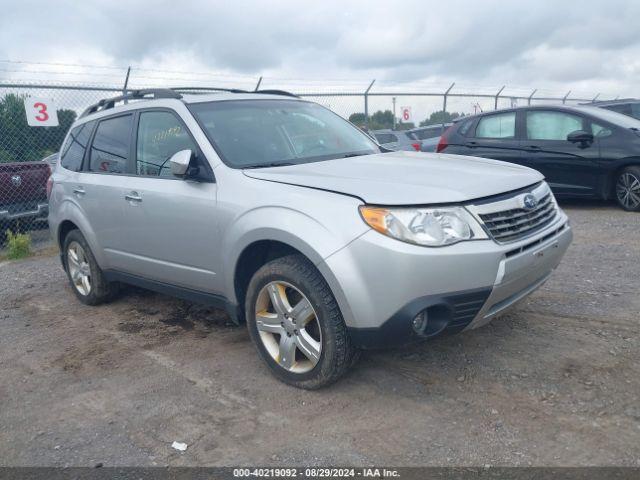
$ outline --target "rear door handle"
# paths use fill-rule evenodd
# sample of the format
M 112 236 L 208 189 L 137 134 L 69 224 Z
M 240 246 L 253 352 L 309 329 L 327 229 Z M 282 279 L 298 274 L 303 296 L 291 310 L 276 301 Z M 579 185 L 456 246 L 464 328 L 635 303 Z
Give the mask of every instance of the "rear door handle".
M 471 141 L 466 143 L 466 146 L 472 148 L 477 147 L 477 142 Z
M 128 194 L 126 194 L 124 198 L 128 201 L 130 202 L 134 202 L 138 203 L 142 201 L 142 197 L 138 194 L 138 192 L 133 191 Z
M 82 196 L 86 194 L 86 193 L 83 187 L 79 186 L 78 186 L 73 189 L 73 193 L 77 195 L 78 196 Z

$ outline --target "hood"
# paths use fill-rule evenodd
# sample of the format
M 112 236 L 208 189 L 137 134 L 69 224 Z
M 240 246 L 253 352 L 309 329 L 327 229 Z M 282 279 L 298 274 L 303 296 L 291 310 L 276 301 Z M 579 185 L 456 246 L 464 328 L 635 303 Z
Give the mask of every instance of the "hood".
M 525 187 L 542 180 L 543 176 L 535 170 L 513 164 L 482 158 L 443 154 L 412 152 L 393 152 L 287 166 L 243 170 L 246 176 L 253 178 L 337 192 L 358 197 L 366 203 L 384 205 L 412 205 L 462 202 L 498 194 Z

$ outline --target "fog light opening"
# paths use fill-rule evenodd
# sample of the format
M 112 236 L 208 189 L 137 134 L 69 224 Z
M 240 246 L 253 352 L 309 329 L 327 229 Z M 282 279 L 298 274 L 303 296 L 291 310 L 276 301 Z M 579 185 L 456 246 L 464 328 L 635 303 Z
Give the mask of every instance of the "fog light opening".
M 423 334 L 425 330 L 428 323 L 428 311 L 425 309 L 418 314 L 412 321 L 412 326 L 414 330 L 417 334 Z

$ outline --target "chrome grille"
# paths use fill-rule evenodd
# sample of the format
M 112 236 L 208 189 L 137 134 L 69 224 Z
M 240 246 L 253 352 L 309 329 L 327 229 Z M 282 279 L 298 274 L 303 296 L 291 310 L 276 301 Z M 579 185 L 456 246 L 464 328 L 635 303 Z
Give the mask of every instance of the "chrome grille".
M 501 243 L 505 243 L 518 240 L 534 233 L 542 229 L 553 221 L 556 216 L 556 207 L 550 192 L 538 199 L 538 203 L 534 209 L 515 208 L 487 213 L 480 213 L 479 216 L 483 222 L 488 231 L 495 240 Z

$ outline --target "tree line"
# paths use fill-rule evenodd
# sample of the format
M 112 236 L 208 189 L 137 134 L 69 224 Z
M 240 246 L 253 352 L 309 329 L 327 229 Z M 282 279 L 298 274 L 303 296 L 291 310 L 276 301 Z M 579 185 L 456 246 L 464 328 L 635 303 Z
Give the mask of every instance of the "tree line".
M 61 109 L 57 110 L 59 126 L 55 127 L 30 127 L 27 122 L 24 101 L 27 95 L 6 94 L 0 101 L 0 163 L 31 161 L 37 161 L 53 153 L 58 152 L 67 132 L 77 117 L 75 110 Z
M 392 110 L 379 110 L 369 116 L 369 130 L 373 130 L 392 129 L 394 125 L 394 116 Z M 459 117 L 465 116 L 465 113 L 451 112 L 446 112 L 441 110 L 434 112 L 427 118 L 419 123 L 419 127 L 448 123 Z M 349 121 L 361 128 L 365 128 L 365 113 L 354 113 L 349 116 Z M 396 121 L 395 130 L 408 130 L 416 127 L 414 122 L 404 122 Z

